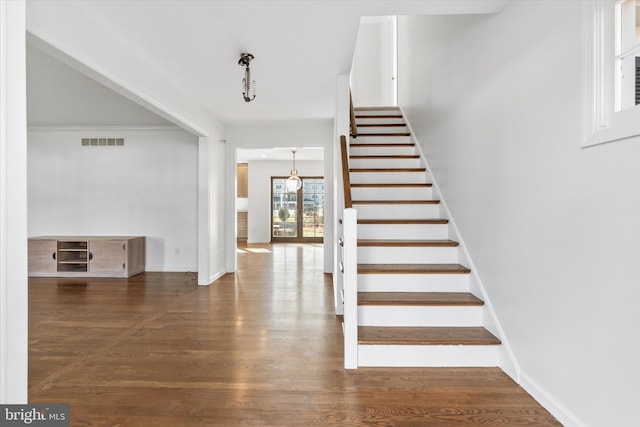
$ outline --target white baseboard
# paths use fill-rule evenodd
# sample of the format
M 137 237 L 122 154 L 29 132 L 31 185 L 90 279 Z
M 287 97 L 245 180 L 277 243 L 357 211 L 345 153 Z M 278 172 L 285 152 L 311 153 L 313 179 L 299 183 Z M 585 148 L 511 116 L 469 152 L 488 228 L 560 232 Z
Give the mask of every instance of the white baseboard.
M 525 390 L 557 419 L 561 423 L 566 427 L 585 427 L 588 425 L 581 420 L 565 406 L 557 400 L 554 396 L 523 372 L 520 372 L 520 386 Z

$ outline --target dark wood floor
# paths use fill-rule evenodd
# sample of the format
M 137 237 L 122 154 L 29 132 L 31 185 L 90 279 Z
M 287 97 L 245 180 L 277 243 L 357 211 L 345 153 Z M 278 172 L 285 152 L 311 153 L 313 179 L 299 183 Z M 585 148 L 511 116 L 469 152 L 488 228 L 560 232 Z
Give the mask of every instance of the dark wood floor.
M 29 403 L 70 403 L 71 426 L 223 426 L 246 425 L 275 426 L 451 426 L 475 424 L 489 426 L 546 426 L 560 424 L 499 369 L 362 369 L 346 372 L 342 367 L 342 327 L 333 312 L 331 277 L 322 273 L 322 245 L 307 244 L 293 245 L 280 244 L 244 247 L 239 250 L 239 272 L 227 275 L 209 287 L 197 287 L 195 273 L 145 273 L 129 279 L 29 279 L 30 320 Z

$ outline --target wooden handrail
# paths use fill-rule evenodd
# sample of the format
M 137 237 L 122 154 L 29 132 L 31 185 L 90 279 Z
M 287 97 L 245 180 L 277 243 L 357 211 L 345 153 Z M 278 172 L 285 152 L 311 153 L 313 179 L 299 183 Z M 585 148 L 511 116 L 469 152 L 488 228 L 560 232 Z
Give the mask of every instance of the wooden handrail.
M 352 93 L 350 91 L 350 123 L 351 135 L 353 138 L 357 138 L 358 134 L 355 116 L 355 113 L 353 103 Z
M 352 208 L 351 187 L 349 169 L 347 149 L 347 145 L 346 136 L 342 135 L 340 137 L 341 150 L 342 168 L 343 183 L 344 195 L 344 208 Z

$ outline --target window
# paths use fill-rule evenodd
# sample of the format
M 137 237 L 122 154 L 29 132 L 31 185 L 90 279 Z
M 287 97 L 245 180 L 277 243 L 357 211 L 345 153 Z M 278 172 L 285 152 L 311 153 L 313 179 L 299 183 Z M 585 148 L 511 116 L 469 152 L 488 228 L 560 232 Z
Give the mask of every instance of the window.
M 637 105 L 637 88 L 636 81 L 638 77 L 637 72 L 637 68 L 640 51 L 640 32 L 638 10 L 640 3 L 635 0 L 616 1 L 615 10 L 615 73 L 616 93 L 615 110 L 620 111 Z
M 640 31 L 638 26 L 640 19 L 637 0 L 596 0 L 584 2 L 587 32 L 584 69 L 585 73 L 585 93 L 583 146 L 587 146 L 620 140 L 640 135 L 640 106 L 636 100 L 640 98 L 637 81 L 640 77 L 637 70 L 640 63 L 636 58 L 640 56 Z

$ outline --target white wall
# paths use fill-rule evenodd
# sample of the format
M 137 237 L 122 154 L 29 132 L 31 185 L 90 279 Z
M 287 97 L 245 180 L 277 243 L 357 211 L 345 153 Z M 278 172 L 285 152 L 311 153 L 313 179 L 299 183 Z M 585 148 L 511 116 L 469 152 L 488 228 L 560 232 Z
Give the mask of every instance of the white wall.
M 146 235 L 146 271 L 197 271 L 198 195 L 198 149 L 197 138 L 181 130 L 96 130 L 29 131 L 28 140 L 28 212 L 29 236 L 46 235 Z M 125 137 L 125 147 L 81 147 L 80 140 L 84 137 Z
M 248 243 L 267 243 L 271 241 L 270 227 L 271 205 L 271 176 L 289 176 L 292 165 L 292 161 L 270 161 L 256 160 L 254 161 L 249 161 L 248 234 Z M 296 161 L 296 166 L 299 176 L 303 177 L 324 175 L 324 165 L 322 161 Z M 325 205 L 325 214 L 328 208 Z
M 636 139 L 581 149 L 582 2 L 568 1 L 511 1 L 500 15 L 480 17 L 402 17 L 399 22 L 399 104 L 404 107 L 465 242 L 516 357 L 522 385 L 567 425 L 631 427 L 639 422 L 635 410 L 640 402 L 640 279 L 640 141 Z

